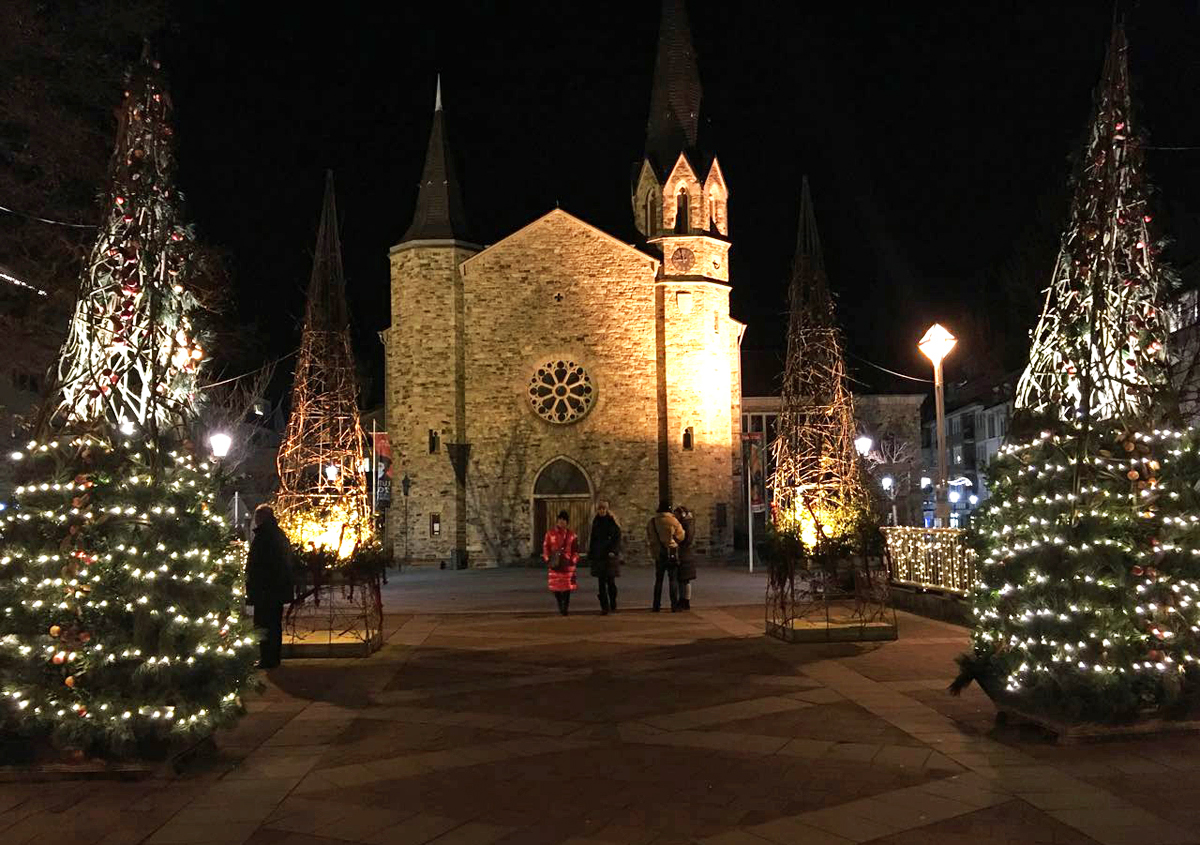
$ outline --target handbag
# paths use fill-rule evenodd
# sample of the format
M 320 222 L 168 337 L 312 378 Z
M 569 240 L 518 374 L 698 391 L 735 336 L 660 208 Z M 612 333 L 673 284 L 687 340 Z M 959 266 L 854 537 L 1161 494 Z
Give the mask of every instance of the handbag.
M 549 568 L 555 572 L 563 572 L 567 570 L 567 566 L 561 550 L 556 550 L 551 556 L 549 560 Z

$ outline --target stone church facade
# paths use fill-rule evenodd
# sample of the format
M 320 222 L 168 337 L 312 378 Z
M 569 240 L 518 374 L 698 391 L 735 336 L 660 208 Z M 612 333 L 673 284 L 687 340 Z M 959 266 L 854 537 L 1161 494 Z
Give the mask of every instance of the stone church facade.
M 386 349 L 385 412 L 397 479 L 407 474 L 410 494 L 396 497 L 388 517 L 388 539 L 396 556 L 414 563 L 481 564 L 514 562 L 540 551 L 540 538 L 559 510 L 568 510 L 584 542 L 596 498 L 607 498 L 628 532 L 630 562 L 641 562 L 643 527 L 662 498 L 696 513 L 696 550 L 715 557 L 731 552 L 739 492 L 741 403 L 739 352 L 744 325 L 730 317 L 728 189 L 718 161 L 698 152 L 699 77 L 682 0 L 665 0 L 645 153 L 629 191 L 639 242 L 628 244 L 557 208 L 488 247 L 472 241 L 447 139 L 439 90 L 413 225 L 390 251 L 392 323 L 383 335 Z

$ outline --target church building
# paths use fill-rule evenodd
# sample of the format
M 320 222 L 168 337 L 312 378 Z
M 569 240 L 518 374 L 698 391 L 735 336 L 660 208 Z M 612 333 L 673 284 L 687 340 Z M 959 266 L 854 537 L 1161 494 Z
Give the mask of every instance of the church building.
M 388 516 L 387 538 L 397 559 L 454 566 L 514 562 L 540 551 L 541 538 L 559 511 L 566 509 L 585 549 L 594 501 L 606 498 L 625 527 L 629 562 L 644 562 L 644 527 L 660 499 L 689 507 L 695 515 L 697 553 L 718 556 L 732 552 L 735 515 L 739 504 L 741 399 L 739 352 L 744 325 L 730 317 L 728 188 L 717 159 L 696 149 L 701 87 L 683 0 L 664 0 L 644 155 L 628 190 L 639 242 L 627 244 L 564 210 L 553 210 L 488 247 L 473 240 L 446 133 L 439 89 L 413 223 L 390 251 L 391 325 L 383 334 L 386 351 L 385 413 L 397 478 L 408 476 L 408 495 L 396 497 Z

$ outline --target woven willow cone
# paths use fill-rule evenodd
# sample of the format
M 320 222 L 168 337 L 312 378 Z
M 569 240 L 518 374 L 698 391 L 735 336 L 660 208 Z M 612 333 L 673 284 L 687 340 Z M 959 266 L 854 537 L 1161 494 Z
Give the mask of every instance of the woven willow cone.
M 279 523 L 294 544 L 334 550 L 344 559 L 372 536 L 365 474 L 360 468 L 364 451 L 364 439 L 358 407 L 356 374 L 349 333 L 349 322 L 338 234 L 332 171 L 328 173 L 307 304 L 306 315 L 291 397 L 291 411 L 278 457 L 279 488 L 275 501 Z
M 843 532 L 843 521 L 866 496 L 854 443 L 856 432 L 852 397 L 848 387 L 841 339 L 828 286 L 807 176 L 803 179 L 799 230 L 789 294 L 790 313 L 788 347 L 777 436 L 773 446 L 776 467 L 771 481 L 776 505 L 776 524 L 782 528 L 798 528 L 806 546 Z

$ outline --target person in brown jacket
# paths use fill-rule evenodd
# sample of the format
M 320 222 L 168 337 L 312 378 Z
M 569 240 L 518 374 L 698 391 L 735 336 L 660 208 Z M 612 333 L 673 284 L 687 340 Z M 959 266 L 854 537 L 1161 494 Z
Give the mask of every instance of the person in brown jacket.
M 660 612 L 664 573 L 667 577 L 669 584 L 669 596 L 672 612 L 678 611 L 680 604 L 678 579 L 679 545 L 686 536 L 683 527 L 673 514 L 668 502 L 664 501 L 659 504 L 657 512 L 647 525 L 647 543 L 649 551 L 655 560 L 656 572 L 652 611 Z

